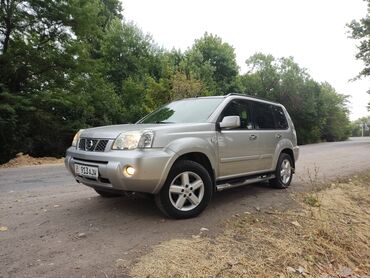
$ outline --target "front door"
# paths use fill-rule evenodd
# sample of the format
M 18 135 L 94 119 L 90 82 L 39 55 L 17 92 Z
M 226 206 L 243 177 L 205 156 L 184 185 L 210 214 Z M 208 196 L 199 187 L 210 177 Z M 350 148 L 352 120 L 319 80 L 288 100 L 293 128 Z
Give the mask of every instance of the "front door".
M 258 171 L 260 167 L 259 162 L 259 139 L 252 125 L 250 109 L 250 102 L 246 100 L 234 99 L 227 105 L 217 121 L 222 121 L 223 117 L 228 116 L 239 116 L 241 121 L 241 125 L 239 128 L 231 129 L 222 129 L 218 134 L 219 162 L 219 166 L 220 178 L 225 178 L 243 175 L 253 172 Z

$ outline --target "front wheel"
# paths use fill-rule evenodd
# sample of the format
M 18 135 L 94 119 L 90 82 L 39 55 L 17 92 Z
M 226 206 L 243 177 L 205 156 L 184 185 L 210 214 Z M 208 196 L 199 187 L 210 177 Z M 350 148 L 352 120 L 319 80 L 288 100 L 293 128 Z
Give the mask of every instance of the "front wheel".
M 291 156 L 285 153 L 282 153 L 279 158 L 278 161 L 275 173 L 275 178 L 271 180 L 270 179 L 270 184 L 275 187 L 281 189 L 287 188 L 290 184 L 292 180 L 293 174 L 293 164 Z
M 167 216 L 179 219 L 190 218 L 199 215 L 206 207 L 211 199 L 213 191 L 212 181 L 207 170 L 201 165 L 193 161 L 183 160 L 182 161 L 176 162 L 172 168 L 164 185 L 159 193 L 155 197 L 155 201 L 159 209 Z

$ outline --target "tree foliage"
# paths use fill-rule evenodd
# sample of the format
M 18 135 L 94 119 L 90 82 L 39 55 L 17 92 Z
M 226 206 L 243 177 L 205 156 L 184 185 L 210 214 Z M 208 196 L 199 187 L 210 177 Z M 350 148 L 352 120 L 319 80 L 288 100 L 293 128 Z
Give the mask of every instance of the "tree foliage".
M 347 25 L 350 30 L 350 34 L 351 38 L 359 41 L 358 49 L 358 53 L 356 54 L 356 58 L 362 60 L 365 65 L 364 69 L 359 73 L 359 77 L 364 76 L 370 76 L 370 0 L 364 0 L 367 4 L 367 13 L 365 17 L 359 20 L 354 20 Z
M 233 85 L 238 74 L 238 66 L 237 66 L 235 53 L 233 47 L 222 41 L 222 39 L 217 36 L 207 33 L 201 38 L 196 40 L 192 48 L 185 53 L 186 59 L 186 71 L 189 76 L 193 76 L 202 81 L 209 93 L 215 94 L 224 94 L 233 92 Z
M 352 122 L 351 123 L 351 136 L 357 137 L 362 136 L 370 136 L 370 116 L 366 116 L 368 117 L 362 117 Z
M 367 4 L 367 13 L 365 17 L 359 20 L 354 20 L 347 25 L 350 31 L 350 37 L 360 42 L 358 46 L 357 45 L 358 51 L 356 55 L 356 58 L 363 61 L 365 66 L 358 75 L 358 78 L 365 77 L 370 77 L 370 0 L 364 0 Z M 368 105 L 368 109 L 370 112 L 370 102 Z M 368 92 L 370 95 L 370 87 Z
M 330 85 L 316 82 L 290 58 L 277 58 L 259 53 L 246 60 L 251 71 L 240 76 L 233 47 L 215 35 L 206 33 L 184 52 L 174 49 L 168 50 L 158 47 L 150 36 L 144 33 L 134 24 L 121 19 L 122 8 L 119 0 L 77 0 L 55 1 L 33 0 L 0 0 L 0 162 L 4 162 L 20 151 L 37 156 L 49 155 L 62 156 L 77 129 L 93 126 L 134 122 L 152 110 L 170 101 L 186 97 L 223 94 L 235 92 L 262 97 L 283 103 L 291 114 L 296 125 L 300 144 L 325 140 L 344 140 L 348 135 L 348 121 L 345 97 L 336 93 Z
M 62 155 L 75 130 L 87 124 L 94 125 L 108 124 L 119 120 L 122 110 L 119 97 L 115 94 L 112 84 L 108 83 L 101 71 L 102 63 L 99 54 L 106 28 L 112 19 L 118 17 L 120 8 L 118 0 L 101 1 L 97 0 L 46 1 L 36 0 L 25 1 L 15 0 L 2 0 L 0 4 L 0 143 L 0 160 L 4 161 L 19 151 L 28 152 L 35 155 Z
M 270 55 L 266 55 L 258 52 L 246 61 L 249 68 L 248 73 L 239 77 L 238 84 L 238 89 L 240 93 L 257 96 L 272 100 L 283 104 L 288 110 L 295 124 L 298 136 L 299 143 L 303 144 L 322 141 L 330 141 L 343 140 L 347 138 L 349 134 L 349 125 L 347 105 L 347 97 L 336 93 L 335 89 L 327 83 L 319 83 L 313 80 L 305 70 L 295 63 L 292 57 L 277 59 Z

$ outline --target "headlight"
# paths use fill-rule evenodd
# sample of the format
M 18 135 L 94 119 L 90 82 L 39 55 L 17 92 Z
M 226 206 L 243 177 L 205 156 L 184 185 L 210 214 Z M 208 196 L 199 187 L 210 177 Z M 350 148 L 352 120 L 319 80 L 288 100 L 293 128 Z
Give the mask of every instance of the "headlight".
M 153 131 L 145 130 L 143 131 L 133 131 L 121 133 L 115 140 L 113 144 L 112 149 L 117 150 L 130 150 L 138 148 L 151 148 L 152 146 L 154 135 Z
M 78 131 L 75 135 L 72 142 L 72 146 L 76 147 L 77 145 L 77 143 L 79 139 L 81 134 L 84 130 L 85 129 L 82 129 Z

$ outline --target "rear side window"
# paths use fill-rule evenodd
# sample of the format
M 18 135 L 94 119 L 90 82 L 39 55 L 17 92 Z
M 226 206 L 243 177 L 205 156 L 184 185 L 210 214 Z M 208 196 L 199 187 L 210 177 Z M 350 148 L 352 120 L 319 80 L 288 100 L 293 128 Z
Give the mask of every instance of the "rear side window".
M 288 123 L 283 110 L 282 107 L 273 105 L 272 108 L 272 109 L 276 124 L 276 129 L 288 129 Z
M 221 120 L 226 116 L 239 116 L 240 118 L 241 124 L 240 129 L 252 129 L 251 115 L 250 114 L 249 104 L 247 101 L 241 100 L 235 99 L 237 100 L 232 100 L 226 107 L 223 111 L 220 117 L 219 121 L 223 121 Z
M 264 129 L 275 129 L 275 124 L 274 117 L 272 109 L 272 105 L 264 103 L 258 102 L 254 102 L 253 100 L 252 104 L 253 108 L 253 122 L 255 129 L 259 130 Z

